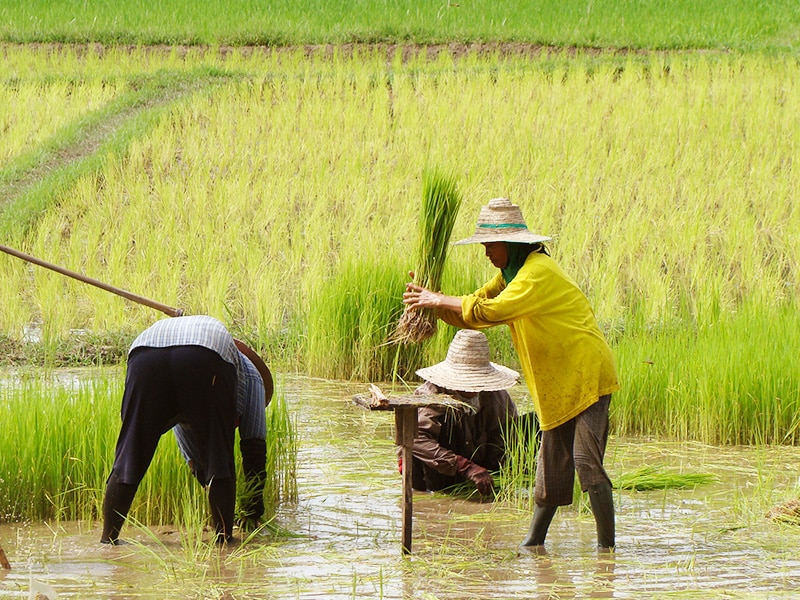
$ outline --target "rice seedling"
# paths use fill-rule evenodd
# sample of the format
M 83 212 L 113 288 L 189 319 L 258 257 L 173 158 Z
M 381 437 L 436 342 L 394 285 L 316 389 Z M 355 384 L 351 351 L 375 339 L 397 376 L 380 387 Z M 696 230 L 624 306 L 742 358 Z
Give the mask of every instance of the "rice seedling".
M 771 509 L 766 513 L 765 517 L 771 520 L 792 525 L 800 525 L 800 499 L 795 498 L 784 502 L 777 506 Z
M 620 474 L 614 480 L 614 486 L 618 489 L 622 489 L 639 491 L 690 488 L 700 485 L 711 483 L 718 479 L 713 473 L 678 473 L 669 471 L 663 467 L 652 465 L 646 465 L 631 472 Z
M 440 291 L 452 232 L 461 203 L 461 198 L 455 179 L 434 169 L 427 169 L 423 175 L 422 201 L 419 219 L 416 265 L 414 271 L 414 283 L 435 291 Z M 417 343 L 432 337 L 436 332 L 437 317 L 432 309 L 406 309 L 401 316 L 391 337 L 392 343 Z

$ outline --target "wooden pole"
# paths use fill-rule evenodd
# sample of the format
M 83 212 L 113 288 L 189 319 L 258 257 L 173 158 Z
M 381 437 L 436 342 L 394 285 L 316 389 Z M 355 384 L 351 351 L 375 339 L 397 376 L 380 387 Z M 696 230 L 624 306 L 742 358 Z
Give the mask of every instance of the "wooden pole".
M 412 545 L 413 507 L 413 443 L 417 430 L 418 410 L 417 406 L 397 406 L 395 410 L 395 419 L 397 435 L 396 443 L 401 447 L 401 453 L 403 469 L 402 477 L 403 483 L 402 530 L 402 554 L 410 554 Z
M 29 255 L 6 246 L 0 245 L 0 251 L 1 251 L 26 261 L 51 270 L 118 295 L 132 301 L 158 310 L 172 317 L 183 316 L 183 310 L 171 307 L 124 290 L 104 283 L 81 274 L 58 266 Z

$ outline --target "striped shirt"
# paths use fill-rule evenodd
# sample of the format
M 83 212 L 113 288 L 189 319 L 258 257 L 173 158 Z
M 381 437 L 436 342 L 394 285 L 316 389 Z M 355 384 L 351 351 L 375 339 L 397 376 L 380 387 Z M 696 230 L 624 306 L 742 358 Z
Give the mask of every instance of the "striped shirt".
M 218 354 L 222 359 L 236 367 L 238 374 L 240 367 L 240 355 L 234 343 L 232 336 L 220 321 L 212 317 L 200 315 L 192 316 L 174 317 L 158 321 L 139 335 L 131 345 L 129 352 L 139 347 L 155 347 L 162 348 L 176 346 L 193 345 L 207 348 Z

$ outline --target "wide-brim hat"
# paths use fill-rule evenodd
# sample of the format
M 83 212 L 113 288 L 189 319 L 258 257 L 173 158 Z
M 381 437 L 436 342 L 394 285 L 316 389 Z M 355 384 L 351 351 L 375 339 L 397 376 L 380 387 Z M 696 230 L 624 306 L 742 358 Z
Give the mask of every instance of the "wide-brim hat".
M 503 390 L 512 387 L 519 380 L 519 373 L 507 367 L 490 362 L 488 341 L 485 335 L 479 331 L 462 329 L 458 331 L 450 344 L 445 360 L 435 365 L 417 370 L 415 374 L 439 387 L 454 391 L 474 392 Z
M 530 231 L 525 224 L 520 207 L 512 203 L 506 198 L 496 198 L 489 201 L 488 205 L 481 208 L 475 233 L 471 237 L 455 242 L 454 245 L 459 245 L 502 241 L 532 244 L 548 241 L 552 238 Z
M 274 393 L 274 385 L 272 376 L 269 369 L 261 357 L 241 340 L 233 339 L 238 350 L 252 362 L 261 376 L 263 381 L 265 392 L 265 405 L 268 405 Z

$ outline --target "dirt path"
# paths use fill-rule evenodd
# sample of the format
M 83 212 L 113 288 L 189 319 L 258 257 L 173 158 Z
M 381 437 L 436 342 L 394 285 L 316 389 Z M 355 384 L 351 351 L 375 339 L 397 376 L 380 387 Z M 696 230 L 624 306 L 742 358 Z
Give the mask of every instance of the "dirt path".
M 87 123 L 70 139 L 45 154 L 43 160 L 20 172 L 0 179 L 0 207 L 7 206 L 26 194 L 34 186 L 45 178 L 69 165 L 77 163 L 95 154 L 113 135 L 139 115 L 161 108 L 217 82 L 220 77 L 177 77 L 171 87 L 161 83 L 155 84 L 146 81 L 140 84 L 134 83 L 134 91 L 130 93 L 130 98 L 120 98 L 107 116 L 99 118 L 89 118 Z

